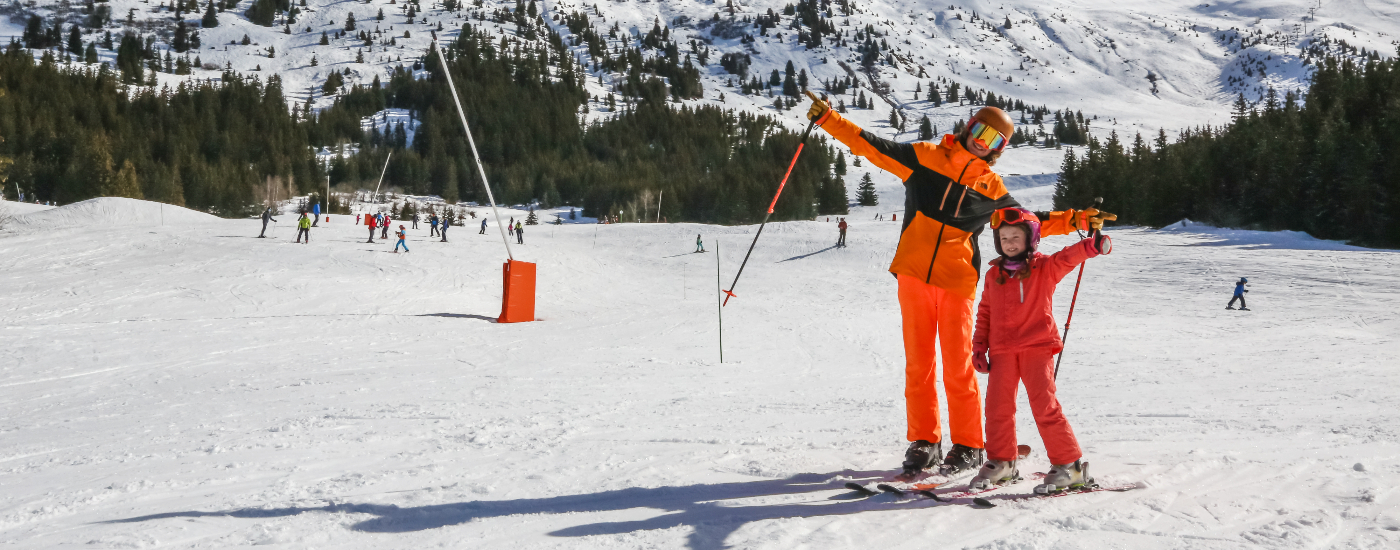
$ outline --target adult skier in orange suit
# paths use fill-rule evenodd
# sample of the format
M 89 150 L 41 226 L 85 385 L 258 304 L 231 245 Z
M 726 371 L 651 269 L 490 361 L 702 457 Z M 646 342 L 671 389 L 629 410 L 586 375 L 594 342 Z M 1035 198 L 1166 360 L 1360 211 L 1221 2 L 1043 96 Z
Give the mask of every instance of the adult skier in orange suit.
M 980 277 L 981 260 L 977 240 L 996 209 L 1021 206 L 1009 194 L 1000 176 L 991 170 L 1015 131 L 1011 118 L 999 108 L 986 107 L 977 112 L 958 135 L 945 135 L 937 142 L 900 143 L 880 138 L 840 116 L 825 102 L 808 91 L 813 103 L 807 116 L 855 154 L 902 179 L 906 189 L 906 206 L 900 239 L 889 271 L 897 278 L 906 360 L 906 390 L 907 438 L 911 443 L 904 456 L 902 479 L 913 479 L 926 469 L 937 467 L 944 476 L 980 466 L 985 461 L 983 426 L 982 395 L 971 364 L 974 317 L 973 302 Z M 1064 235 L 1074 230 L 1096 228 L 1113 215 L 1092 209 L 1037 213 L 1043 235 Z M 942 350 L 944 386 L 948 401 L 951 449 L 943 456 L 935 366 L 935 335 Z

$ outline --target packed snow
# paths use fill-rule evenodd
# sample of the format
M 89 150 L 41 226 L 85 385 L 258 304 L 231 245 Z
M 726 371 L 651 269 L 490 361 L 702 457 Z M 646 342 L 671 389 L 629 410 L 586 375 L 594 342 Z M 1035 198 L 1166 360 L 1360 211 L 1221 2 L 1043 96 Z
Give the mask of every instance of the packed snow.
M 757 227 L 659 224 L 528 226 L 516 258 L 539 263 L 537 323 L 498 324 L 504 250 L 495 228 L 453 227 L 446 244 L 410 228 L 407 254 L 391 254 L 392 240 L 370 245 L 352 216 L 323 217 L 309 244 L 293 244 L 293 216 L 280 216 L 262 240 L 258 220 L 218 220 L 174 207 L 121 199 L 101 199 L 17 216 L 0 243 L 0 543 L 23 548 L 89 547 L 478 548 L 1376 548 L 1400 546 L 1400 422 L 1398 254 L 1312 239 L 1300 234 L 1215 229 L 1187 222 L 1161 230 L 1114 228 L 1115 253 L 1087 263 L 1059 382 L 1061 399 L 1101 483 L 1145 483 L 1144 489 L 975 508 L 885 495 L 856 499 L 841 484 L 894 474 L 904 447 L 903 358 L 894 280 L 886 272 L 901 226 L 860 209 L 850 216 L 849 248 L 834 249 L 836 218 L 769 224 L 723 314 L 724 362 L 719 362 L 716 276 L 727 287 Z M 1225 311 L 1235 279 L 1249 277 L 1251 311 Z M 1023 443 L 1042 448 L 1023 400 L 1017 426 Z M 1074 276 L 1060 285 L 1055 311 L 1063 323 Z M 1063 236 L 1044 239 L 1047 252 L 1074 242 Z M 1021 471 L 1049 468 L 1038 452 Z M 708 253 L 692 253 L 699 233 Z

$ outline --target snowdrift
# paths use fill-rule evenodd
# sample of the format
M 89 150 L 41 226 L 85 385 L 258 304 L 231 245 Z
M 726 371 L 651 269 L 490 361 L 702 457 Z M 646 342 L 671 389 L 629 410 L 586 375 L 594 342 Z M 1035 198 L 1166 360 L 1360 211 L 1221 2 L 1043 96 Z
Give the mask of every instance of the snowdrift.
M 1375 251 L 1379 250 L 1346 244 L 1342 241 L 1319 239 L 1305 232 L 1288 230 L 1270 231 L 1222 228 L 1188 219 L 1184 219 L 1163 227 L 1157 231 L 1185 234 L 1197 234 L 1201 240 L 1193 246 L 1240 246 L 1248 249 L 1273 248 L 1300 250 L 1356 251 Z
M 177 206 L 149 201 L 116 197 L 100 197 L 63 206 L 15 216 L 15 228 L 54 229 L 82 226 L 161 225 L 166 224 L 206 224 L 222 221 L 218 217 Z
M 38 204 L 4 200 L 0 202 L 0 214 L 7 213 L 12 216 L 18 216 L 51 209 L 55 207 Z

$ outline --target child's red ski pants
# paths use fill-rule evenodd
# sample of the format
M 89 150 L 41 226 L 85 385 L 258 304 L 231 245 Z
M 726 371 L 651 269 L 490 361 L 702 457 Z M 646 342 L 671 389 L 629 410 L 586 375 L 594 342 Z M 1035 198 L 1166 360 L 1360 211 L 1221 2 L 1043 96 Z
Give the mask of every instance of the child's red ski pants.
M 897 275 L 906 361 L 906 387 L 905 391 L 909 441 L 925 440 L 933 442 L 941 441 L 941 432 L 935 362 L 935 335 L 942 351 L 944 387 L 947 395 L 952 443 L 979 449 L 984 447 L 982 424 L 982 395 L 971 364 L 971 339 L 973 328 L 973 300 L 905 275 Z
M 986 406 L 987 459 L 999 461 L 1008 461 L 1017 458 L 1017 441 L 1015 427 L 1016 397 L 1020 383 L 1024 383 L 1033 414 L 1050 462 L 1057 465 L 1073 463 L 1083 455 L 1081 449 L 1057 398 L 1054 376 L 1054 355 L 1047 345 L 991 356 Z

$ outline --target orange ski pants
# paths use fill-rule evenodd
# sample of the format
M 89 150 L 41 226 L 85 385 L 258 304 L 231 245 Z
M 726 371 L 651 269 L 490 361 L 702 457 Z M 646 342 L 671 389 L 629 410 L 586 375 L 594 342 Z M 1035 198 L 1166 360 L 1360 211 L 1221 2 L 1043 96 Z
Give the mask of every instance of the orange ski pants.
M 942 441 L 935 363 L 935 336 L 941 346 L 944 386 L 948 402 L 951 442 L 979 449 L 984 447 L 982 423 L 982 395 L 971 364 L 971 349 L 974 324 L 974 305 L 972 300 L 906 275 L 897 275 L 906 360 L 906 385 L 907 437 L 908 441 L 925 440 L 933 442 Z
M 1081 449 L 1057 398 L 1054 374 L 1054 354 L 1049 346 L 1024 349 L 1004 354 L 993 355 L 990 359 L 991 368 L 986 401 L 988 445 L 985 449 L 989 460 L 1006 461 L 1013 460 L 1017 455 L 1017 441 L 1015 427 L 1016 396 L 1021 383 L 1025 385 L 1030 406 L 1051 464 L 1071 464 L 1082 457 Z

